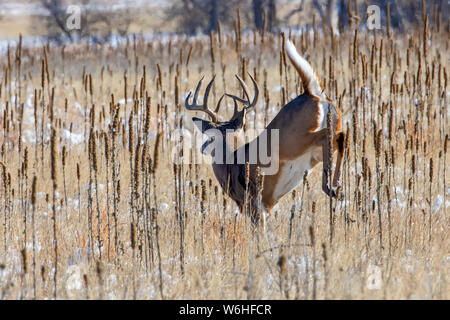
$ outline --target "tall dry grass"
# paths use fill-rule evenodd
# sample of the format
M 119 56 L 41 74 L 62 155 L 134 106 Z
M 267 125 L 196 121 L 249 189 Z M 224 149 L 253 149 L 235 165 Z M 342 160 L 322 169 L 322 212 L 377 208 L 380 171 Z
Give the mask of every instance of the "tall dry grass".
M 321 170 L 312 169 L 293 193 L 284 197 L 268 220 L 266 234 L 252 232 L 250 219 L 237 215 L 236 205 L 221 191 L 208 164 L 174 164 L 170 157 L 178 142 L 170 138 L 176 128 L 192 128 L 183 106 L 185 94 L 194 87 L 202 74 L 218 74 L 211 101 L 215 103 L 222 92 L 238 91 L 235 72 L 245 80 L 247 71 L 254 75 L 264 93 L 255 111 L 247 115 L 246 128 L 263 128 L 286 102 L 302 92 L 299 77 L 282 53 L 281 35 L 243 30 L 237 17 L 234 32 L 192 38 L 178 37 L 145 39 L 133 36 L 115 46 L 84 43 L 25 47 L 19 38 L 0 58 L 0 146 L 0 298 L 5 299 L 87 298 L 92 299 L 325 299 L 448 299 L 448 194 L 448 108 L 449 30 L 436 19 L 430 20 L 425 14 L 422 27 L 405 34 L 351 30 L 337 36 L 313 26 L 313 32 L 286 32 L 320 75 L 327 93 L 343 111 L 346 149 L 342 180 L 345 202 L 331 201 L 321 190 Z M 222 109 L 221 119 L 229 118 L 232 108 Z M 186 148 L 183 152 L 194 158 L 195 152 Z

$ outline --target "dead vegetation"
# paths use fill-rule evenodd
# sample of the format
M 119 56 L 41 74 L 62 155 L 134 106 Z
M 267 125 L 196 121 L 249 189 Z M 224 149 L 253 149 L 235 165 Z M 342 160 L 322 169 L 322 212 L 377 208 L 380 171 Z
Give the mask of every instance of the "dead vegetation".
M 211 33 L 209 37 L 129 38 L 114 45 L 94 45 L 82 42 L 63 46 L 24 47 L 20 39 L 0 57 L 0 148 L 0 298 L 5 299 L 87 298 L 92 299 L 394 299 L 448 299 L 448 107 L 449 29 L 425 15 L 421 27 L 404 34 L 379 31 L 361 33 L 354 29 L 337 36 L 314 25 L 311 32 L 286 32 L 317 71 L 329 96 L 342 109 L 347 140 L 342 182 L 346 199 L 342 202 L 331 201 L 320 189 L 320 170 L 312 169 L 300 187 L 282 200 L 267 224 L 267 234 L 252 233 L 249 219 L 236 215 L 236 206 L 223 194 L 207 164 L 174 164 L 170 157 L 177 142 L 170 139 L 175 128 L 191 129 L 181 105 L 189 89 L 204 75 L 218 74 L 211 98 L 213 102 L 230 88 L 236 93 L 235 72 L 245 79 L 248 70 L 255 78 L 265 93 L 255 111 L 247 115 L 247 128 L 261 127 L 274 117 L 281 105 L 302 92 L 297 73 L 283 57 L 280 35 L 263 32 L 242 32 L 238 22 L 234 33 Z M 232 105 L 223 117 L 231 115 Z

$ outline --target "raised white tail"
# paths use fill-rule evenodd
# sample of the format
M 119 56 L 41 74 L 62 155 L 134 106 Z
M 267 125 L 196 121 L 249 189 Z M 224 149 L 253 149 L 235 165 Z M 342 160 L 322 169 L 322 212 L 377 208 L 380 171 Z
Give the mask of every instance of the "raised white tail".
M 296 69 L 298 71 L 303 82 L 304 88 L 308 93 L 321 99 L 322 100 L 329 100 L 323 92 L 323 89 L 321 85 L 320 80 L 315 72 L 312 68 L 310 64 L 298 53 L 293 43 L 288 39 L 286 39 L 285 48 L 286 48 L 286 52 L 290 60 Z

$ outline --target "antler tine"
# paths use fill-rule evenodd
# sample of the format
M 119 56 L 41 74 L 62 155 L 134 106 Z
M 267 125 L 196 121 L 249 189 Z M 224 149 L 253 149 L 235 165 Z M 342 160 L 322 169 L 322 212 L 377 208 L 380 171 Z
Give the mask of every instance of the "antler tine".
M 195 105 L 198 97 L 198 93 L 201 86 L 202 82 L 204 78 L 204 74 L 198 83 L 196 87 L 193 99 L 193 102 Z
M 249 99 L 248 89 L 244 81 L 237 75 L 235 75 L 235 76 L 238 80 L 244 92 L 246 98 L 248 102 L 249 104 L 250 102 L 250 97 Z
M 196 103 L 197 98 L 199 89 L 204 78 L 204 76 L 202 76 L 197 85 L 194 93 L 193 102 L 191 106 L 189 103 L 189 99 L 192 93 L 193 92 L 189 92 L 189 93 L 185 100 L 185 105 L 186 109 L 191 110 L 196 110 L 195 108 L 199 107 L 198 106 Z
M 220 98 L 218 102 L 214 111 L 214 113 L 216 113 L 217 114 L 221 106 L 221 103 L 223 99 L 225 96 L 225 94 L 223 94 Z
M 238 111 L 238 103 L 237 105 L 238 100 L 241 100 L 238 97 L 230 95 L 226 95 L 232 98 L 234 103 L 234 107 L 233 114 L 230 121 L 231 121 L 237 118 L 238 117 L 244 117 L 245 115 L 246 108 L 245 108 L 240 111 Z
M 215 79 L 215 75 L 214 75 L 211 81 L 208 83 L 203 100 L 203 104 L 201 105 L 197 104 L 197 99 L 199 90 L 201 86 L 201 84 L 204 78 L 204 76 L 201 78 L 197 85 L 196 89 L 194 93 L 193 102 L 192 104 L 189 104 L 189 99 L 191 95 L 190 91 L 187 97 L 186 96 L 185 105 L 186 109 L 191 110 L 198 111 L 202 111 L 206 113 L 211 117 L 213 122 L 217 122 L 217 118 L 215 114 L 210 110 L 208 109 L 207 105 L 209 93 L 212 85 Z
M 253 82 L 255 93 L 252 103 L 248 106 L 246 108 L 247 110 L 254 107 L 255 106 L 259 96 L 259 89 L 257 84 L 255 80 L 249 72 L 248 74 Z
M 255 93 L 255 95 L 252 102 L 250 102 L 250 100 L 247 87 L 243 80 L 237 75 L 235 75 L 239 82 L 244 92 L 245 97 L 246 96 L 247 100 L 245 100 L 234 95 L 229 94 L 225 94 L 228 96 L 232 98 L 235 102 L 238 101 L 246 104 L 248 105 L 244 108 L 247 110 L 255 106 L 259 95 L 259 90 L 257 84 L 255 80 L 251 75 L 252 74 L 248 73 L 254 85 Z
M 241 78 L 237 75 L 235 75 L 244 91 L 244 93 L 247 98 L 247 100 L 245 100 L 234 95 L 233 95 L 226 93 L 226 95 L 232 98 L 236 101 L 236 100 L 240 102 L 249 104 L 250 103 L 247 89 L 245 84 Z
M 237 101 L 234 97 L 233 99 L 234 103 L 234 108 L 233 115 L 231 119 L 235 119 L 235 117 L 237 117 L 239 115 Z

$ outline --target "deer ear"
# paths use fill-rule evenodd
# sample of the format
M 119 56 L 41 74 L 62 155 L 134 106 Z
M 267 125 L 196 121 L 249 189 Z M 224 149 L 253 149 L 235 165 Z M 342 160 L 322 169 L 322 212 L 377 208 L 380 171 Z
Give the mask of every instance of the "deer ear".
M 214 128 L 215 128 L 211 122 L 206 120 L 201 119 L 196 117 L 193 117 L 192 120 L 199 130 L 203 133 L 208 130 Z

